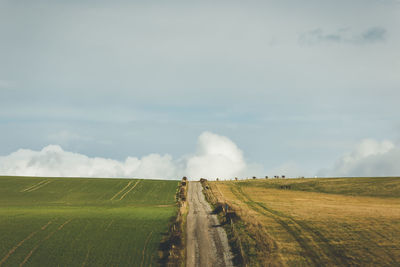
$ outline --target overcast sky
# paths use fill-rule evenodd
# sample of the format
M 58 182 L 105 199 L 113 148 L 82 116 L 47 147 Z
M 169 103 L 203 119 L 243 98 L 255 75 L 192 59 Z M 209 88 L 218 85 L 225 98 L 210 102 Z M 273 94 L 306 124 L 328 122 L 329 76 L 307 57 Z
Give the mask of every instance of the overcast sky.
M 129 156 L 141 159 L 151 154 L 170 157 L 175 161 L 188 160 L 176 175 L 183 173 L 211 142 L 206 144 L 204 134 L 210 134 L 216 140 L 224 140 L 239 153 L 237 158 L 255 169 L 238 169 L 237 175 L 264 175 L 285 172 L 295 175 L 380 175 L 379 171 L 364 172 L 360 166 L 350 171 L 339 164 L 349 155 L 356 155 L 361 147 L 370 146 L 377 154 L 400 149 L 400 0 L 381 0 L 231 1 L 31 1 L 0 1 L 0 155 L 3 159 L 3 172 L 7 173 L 4 159 L 10 160 L 10 154 L 20 149 L 39 152 L 49 145 L 60 146 L 54 150 L 124 162 Z M 330 167 L 342 170 L 328 173 Z M 393 175 L 397 168 L 387 174 Z

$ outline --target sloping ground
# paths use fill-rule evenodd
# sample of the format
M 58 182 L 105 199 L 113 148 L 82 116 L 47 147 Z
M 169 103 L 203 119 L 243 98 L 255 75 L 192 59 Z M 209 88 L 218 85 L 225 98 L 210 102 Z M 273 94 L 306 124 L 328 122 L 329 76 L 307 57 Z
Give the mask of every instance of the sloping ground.
M 398 191 L 400 184 L 400 178 L 348 178 L 344 179 L 298 179 L 276 180 L 252 180 L 232 182 L 216 182 L 210 183 L 213 192 L 220 202 L 228 204 L 241 219 L 235 222 L 248 262 L 250 266 L 278 265 L 291 266 L 394 266 L 400 262 L 400 199 Z
M 166 233 L 171 219 L 176 213 L 175 197 L 178 181 L 141 180 L 129 179 L 59 178 L 0 177 L 0 266 L 142 266 L 157 265 L 158 259 L 158 249 L 161 240 Z

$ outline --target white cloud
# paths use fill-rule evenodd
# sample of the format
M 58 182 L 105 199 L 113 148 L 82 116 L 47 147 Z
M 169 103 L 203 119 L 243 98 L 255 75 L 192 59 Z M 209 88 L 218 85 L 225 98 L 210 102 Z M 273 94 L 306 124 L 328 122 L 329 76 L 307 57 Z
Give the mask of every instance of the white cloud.
M 111 159 L 101 158 L 97 157 L 91 158 L 82 154 L 65 151 L 58 145 L 50 145 L 45 147 L 40 151 L 21 149 L 7 156 L 0 157 L 0 174 L 5 175 L 40 176 L 67 177 L 132 177 L 155 178 L 176 178 L 175 174 L 176 170 L 171 156 L 167 155 L 161 156 L 162 155 L 152 154 L 141 158 L 129 157 L 123 162 Z
M 246 170 L 246 163 L 243 157 L 243 152 L 231 140 L 226 137 L 217 135 L 209 132 L 205 132 L 199 136 L 198 149 L 197 154 L 188 159 L 186 170 L 189 177 L 200 178 L 202 177 L 207 178 L 232 178 L 236 176 L 240 176 Z
M 319 176 L 396 176 L 400 175 L 400 148 L 390 141 L 385 140 L 380 142 L 372 139 L 365 139 L 356 146 L 353 151 L 344 155 L 336 162 L 332 168 L 319 171 Z
M 26 149 L 21 149 L 5 156 L 0 156 L 0 175 L 42 176 L 51 177 L 115 177 L 128 178 L 132 177 L 143 178 L 178 179 L 184 175 L 192 179 L 204 178 L 211 179 L 219 178 L 228 179 L 235 177 L 243 178 L 255 176 L 262 177 L 266 174 L 261 165 L 253 163 L 247 163 L 242 152 L 234 142 L 227 137 L 204 131 L 198 138 L 197 151 L 193 154 L 176 160 L 169 154 L 162 155 L 154 153 L 140 158 L 136 157 L 128 157 L 122 161 L 112 159 L 88 156 L 63 150 L 60 145 L 49 145 L 38 151 Z M 378 141 L 371 139 L 366 139 L 361 142 L 349 153 L 345 154 L 330 168 L 319 171 L 317 176 L 393 176 L 400 175 L 400 147 L 389 141 Z M 269 170 L 267 174 L 272 175 L 285 175 L 291 177 L 302 175 L 309 176 L 310 172 L 305 171 L 301 166 L 294 162 L 287 162 Z
M 198 139 L 198 149 L 195 155 L 190 156 L 184 159 L 175 160 L 169 155 L 150 154 L 141 158 L 133 157 L 128 157 L 125 161 L 121 161 L 110 159 L 97 157 L 91 158 L 85 155 L 71 152 L 63 150 L 60 145 L 48 145 L 39 151 L 35 151 L 27 149 L 21 149 L 6 156 L 0 157 L 0 175 L 42 176 L 63 177 L 128 177 L 151 178 L 176 179 L 186 174 L 189 178 L 198 178 L 202 177 L 209 178 L 231 178 L 242 175 L 247 169 L 247 165 L 243 157 L 242 151 L 229 138 L 208 132 L 204 132 Z

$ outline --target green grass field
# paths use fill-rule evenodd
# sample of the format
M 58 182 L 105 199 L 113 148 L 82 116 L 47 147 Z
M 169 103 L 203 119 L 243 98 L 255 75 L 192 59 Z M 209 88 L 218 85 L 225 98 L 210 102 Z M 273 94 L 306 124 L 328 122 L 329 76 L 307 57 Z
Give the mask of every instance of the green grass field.
M 0 266 L 152 266 L 157 265 L 159 243 L 168 230 L 169 221 L 176 215 L 175 195 L 179 181 L 120 179 L 68 178 L 6 177 L 0 177 Z
M 375 178 L 294 179 L 264 179 L 224 182 L 211 182 L 211 188 L 218 199 L 221 203 L 228 202 L 240 217 L 236 224 L 244 249 L 251 266 L 398 266 L 400 259 L 400 178 L 388 177 Z

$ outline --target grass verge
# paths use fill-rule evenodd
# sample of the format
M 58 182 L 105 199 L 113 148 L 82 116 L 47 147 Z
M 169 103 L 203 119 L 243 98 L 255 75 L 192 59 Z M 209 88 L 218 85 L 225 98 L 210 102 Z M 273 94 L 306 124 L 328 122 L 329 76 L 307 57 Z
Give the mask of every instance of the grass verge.
M 159 262 L 160 266 L 166 266 L 170 267 L 179 266 L 185 266 L 186 244 L 185 230 L 187 213 L 188 212 L 187 201 L 187 192 L 188 184 L 186 179 L 181 181 L 176 193 L 176 196 L 178 208 L 177 216 L 170 222 L 169 232 L 167 236 L 164 238 L 160 244 L 160 260 Z

